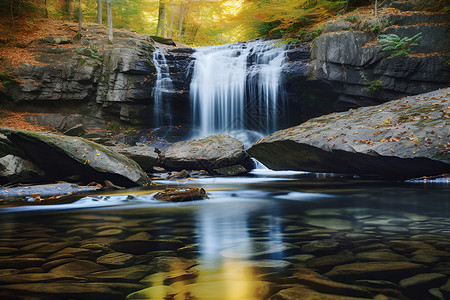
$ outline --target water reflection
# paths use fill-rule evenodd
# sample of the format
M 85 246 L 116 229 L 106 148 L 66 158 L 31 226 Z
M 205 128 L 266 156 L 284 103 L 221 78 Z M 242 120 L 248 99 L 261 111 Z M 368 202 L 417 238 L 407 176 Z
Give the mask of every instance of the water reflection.
M 356 180 L 352 178 L 330 177 L 321 181 L 309 174 L 295 174 L 278 180 L 255 178 L 235 184 L 228 180 L 196 180 L 210 195 L 210 199 L 182 204 L 158 202 L 152 198 L 153 190 L 125 195 L 108 195 L 87 197 L 69 206 L 72 210 L 49 212 L 19 212 L 23 207 L 0 214 L 0 299 L 6 299 L 133 299 L 267 299 L 271 297 L 298 299 L 306 295 L 318 299 L 348 296 L 406 299 L 432 299 L 429 289 L 443 291 L 450 274 L 450 206 L 448 185 L 425 185 Z M 405 285 L 414 275 L 434 276 L 427 287 Z M 189 185 L 189 181 L 180 181 L 171 185 Z M 93 209 L 94 202 L 101 205 Z

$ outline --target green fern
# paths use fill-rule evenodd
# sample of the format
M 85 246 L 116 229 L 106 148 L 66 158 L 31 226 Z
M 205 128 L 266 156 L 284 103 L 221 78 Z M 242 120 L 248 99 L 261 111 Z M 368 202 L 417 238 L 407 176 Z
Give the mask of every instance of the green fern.
M 378 42 L 382 47 L 382 51 L 387 51 L 391 52 L 389 58 L 399 56 L 410 56 L 409 54 L 411 51 L 411 46 L 418 45 L 422 37 L 422 32 L 419 33 L 411 37 L 407 37 L 401 38 L 395 34 L 386 34 L 380 35 Z

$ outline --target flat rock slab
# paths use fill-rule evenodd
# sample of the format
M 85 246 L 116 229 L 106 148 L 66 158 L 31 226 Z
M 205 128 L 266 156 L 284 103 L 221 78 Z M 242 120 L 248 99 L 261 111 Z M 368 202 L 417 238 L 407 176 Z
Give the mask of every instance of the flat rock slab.
M 254 144 L 247 152 L 269 168 L 276 170 L 296 170 L 318 172 L 361 174 L 376 174 L 391 178 L 403 179 L 431 175 L 438 175 L 450 172 L 450 87 L 441 90 L 388 102 L 381 105 L 356 109 L 345 112 L 335 113 L 312 119 L 298 126 L 276 132 Z
M 79 176 L 81 181 L 85 182 L 109 180 L 116 184 L 125 186 L 150 185 L 151 181 L 145 172 L 141 169 L 137 163 L 123 155 L 117 153 L 94 142 L 78 137 L 73 137 L 48 133 L 43 133 L 19 130 L 2 129 L 1 132 L 7 135 L 8 139 L 17 147 L 23 150 L 27 156 L 49 176 L 60 179 L 59 180 L 73 176 Z
M 231 166 L 240 165 L 249 170 L 254 169 L 254 164 L 249 155 L 245 152 L 243 143 L 232 137 L 221 133 L 220 135 L 210 136 L 193 140 L 186 141 L 175 143 L 160 153 L 160 163 L 166 170 L 176 170 L 180 171 L 184 169 L 189 170 L 205 170 L 214 174 L 213 170 Z
M 61 183 L 59 184 L 47 184 L 43 185 L 21 186 L 5 188 L 5 187 L 0 188 L 0 198 L 5 199 L 21 199 L 29 197 L 36 198 L 47 198 L 52 197 L 73 195 L 83 193 L 87 193 L 99 190 L 102 187 L 92 186 L 81 186 L 76 184 L 66 183 Z

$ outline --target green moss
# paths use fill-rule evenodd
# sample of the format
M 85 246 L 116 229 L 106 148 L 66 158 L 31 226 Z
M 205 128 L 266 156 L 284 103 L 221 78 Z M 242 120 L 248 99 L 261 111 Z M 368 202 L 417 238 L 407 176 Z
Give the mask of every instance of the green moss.
M 360 15 L 349 15 L 344 18 L 344 20 L 355 24 L 360 24 L 362 20 L 362 16 Z
M 432 106 L 429 106 L 418 108 L 408 110 L 407 113 L 411 115 L 415 115 L 432 112 L 438 109 L 441 106 L 430 105 Z
M 382 93 L 383 89 L 383 83 L 382 81 L 378 79 L 376 80 L 370 81 L 366 79 L 365 82 L 368 85 L 363 89 L 365 90 L 372 93 L 377 94 Z
M 444 152 L 439 152 L 434 155 L 433 158 L 440 160 L 450 160 L 450 153 L 447 151 L 442 151 Z
M 109 122 L 106 127 L 107 130 L 112 131 L 118 131 L 122 128 L 121 127 L 120 123 L 115 121 L 116 122 Z

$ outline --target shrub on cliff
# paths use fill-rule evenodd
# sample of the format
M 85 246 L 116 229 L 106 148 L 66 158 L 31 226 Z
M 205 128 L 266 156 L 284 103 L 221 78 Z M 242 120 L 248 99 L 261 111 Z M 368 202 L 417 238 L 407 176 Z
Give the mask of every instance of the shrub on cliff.
M 395 34 L 386 34 L 380 35 L 378 42 L 382 47 L 382 50 L 391 52 L 389 57 L 404 56 L 408 56 L 411 51 L 411 46 L 418 45 L 422 37 L 422 33 L 420 32 L 415 35 L 411 37 L 405 37 L 401 38 Z

